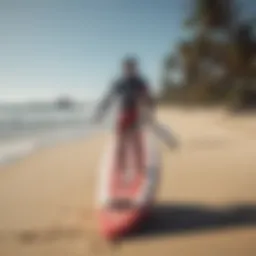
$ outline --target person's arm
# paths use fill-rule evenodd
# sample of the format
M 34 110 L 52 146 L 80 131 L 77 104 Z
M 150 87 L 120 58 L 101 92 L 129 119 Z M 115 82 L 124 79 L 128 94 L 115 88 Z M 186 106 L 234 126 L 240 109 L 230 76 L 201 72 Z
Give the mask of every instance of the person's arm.
M 155 100 L 152 93 L 150 88 L 148 84 L 144 82 L 145 83 L 142 83 L 140 98 L 141 96 L 141 110 L 143 114 L 142 115 L 142 122 L 150 123 L 154 122 L 155 106 L 156 108 Z
M 146 83 L 144 83 L 142 87 L 141 97 L 142 97 L 143 102 L 146 106 L 147 108 L 152 110 L 153 111 L 155 109 L 156 105 L 156 103 L 150 88 L 148 84 Z
M 100 121 L 103 117 L 107 110 L 110 108 L 111 104 L 116 97 L 117 93 L 117 85 L 115 84 L 114 83 L 111 87 L 111 88 L 103 98 L 97 107 L 95 112 L 93 120 L 94 119 L 96 121 Z

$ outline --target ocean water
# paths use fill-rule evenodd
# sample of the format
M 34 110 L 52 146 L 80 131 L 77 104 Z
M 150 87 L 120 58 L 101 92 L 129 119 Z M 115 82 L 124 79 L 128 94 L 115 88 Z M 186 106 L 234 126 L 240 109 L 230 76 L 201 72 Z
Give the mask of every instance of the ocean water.
M 9 103 L 0 105 L 0 164 L 6 164 L 23 157 L 41 147 L 51 145 L 72 139 L 88 135 L 98 129 L 94 126 L 90 124 L 88 120 L 91 116 L 94 105 L 92 104 L 76 104 L 71 108 L 61 109 L 50 103 Z

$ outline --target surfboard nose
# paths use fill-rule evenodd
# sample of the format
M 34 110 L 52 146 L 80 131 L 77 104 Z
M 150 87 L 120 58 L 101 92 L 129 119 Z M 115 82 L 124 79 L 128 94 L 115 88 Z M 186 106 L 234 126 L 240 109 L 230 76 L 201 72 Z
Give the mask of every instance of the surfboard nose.
M 99 215 L 99 226 L 100 232 L 103 236 L 109 240 L 113 240 L 117 238 L 126 234 L 134 228 L 134 226 L 138 224 L 141 218 L 145 213 L 147 208 L 143 209 L 135 208 L 133 209 L 127 210 L 127 209 L 122 213 L 121 211 L 117 209 L 113 209 L 109 211 L 102 211 Z

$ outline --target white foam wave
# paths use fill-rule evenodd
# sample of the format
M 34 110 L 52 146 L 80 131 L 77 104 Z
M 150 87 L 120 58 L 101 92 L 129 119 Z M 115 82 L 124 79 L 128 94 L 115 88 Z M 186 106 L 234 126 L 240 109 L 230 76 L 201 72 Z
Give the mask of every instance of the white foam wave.
M 83 137 L 94 131 L 92 127 L 91 128 L 87 127 L 88 128 L 83 128 L 68 130 L 58 130 L 50 133 L 31 136 L 30 137 L 13 139 L 0 142 L 0 165 L 3 165 L 11 163 L 28 155 L 42 147 L 49 147 L 59 143 Z

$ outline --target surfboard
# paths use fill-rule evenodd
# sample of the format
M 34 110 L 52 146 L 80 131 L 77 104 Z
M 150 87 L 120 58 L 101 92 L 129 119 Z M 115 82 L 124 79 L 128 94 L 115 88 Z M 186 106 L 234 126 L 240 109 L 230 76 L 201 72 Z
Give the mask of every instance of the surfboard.
M 138 170 L 133 161 L 135 156 L 131 146 L 130 151 L 127 152 L 127 162 L 125 170 L 121 170 L 116 167 L 117 156 L 116 139 L 114 136 L 111 137 L 106 150 L 104 156 L 100 170 L 97 205 L 97 217 L 100 235 L 108 239 L 116 239 L 135 228 L 144 218 L 148 213 L 154 201 L 159 178 L 160 166 L 160 155 L 154 138 L 150 132 L 144 129 L 141 140 L 142 142 L 142 154 L 144 167 L 143 170 Z

